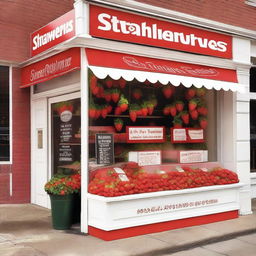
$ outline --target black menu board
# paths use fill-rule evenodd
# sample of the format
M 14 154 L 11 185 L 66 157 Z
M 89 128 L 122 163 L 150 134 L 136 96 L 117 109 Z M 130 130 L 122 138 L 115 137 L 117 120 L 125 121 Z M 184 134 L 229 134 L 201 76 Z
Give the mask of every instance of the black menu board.
M 106 134 L 100 133 L 102 134 L 96 134 L 96 138 L 95 136 L 96 141 L 95 146 L 96 144 L 96 154 L 97 164 L 108 164 L 110 165 L 114 163 L 114 145 L 113 134 Z

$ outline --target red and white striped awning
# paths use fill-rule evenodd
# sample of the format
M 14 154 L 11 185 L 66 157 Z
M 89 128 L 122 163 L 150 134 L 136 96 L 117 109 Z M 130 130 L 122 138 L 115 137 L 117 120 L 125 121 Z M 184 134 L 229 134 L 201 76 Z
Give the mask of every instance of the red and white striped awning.
M 94 74 L 100 79 L 104 79 L 108 76 L 115 80 L 122 78 L 128 81 L 135 79 L 140 82 L 147 80 L 152 83 L 159 82 L 164 85 L 170 83 L 175 86 L 183 85 L 188 88 L 189 87 L 194 86 L 198 88 L 204 87 L 208 89 L 224 90 L 226 91 L 230 90 L 240 92 L 240 93 L 245 92 L 245 86 L 238 83 L 236 70 L 219 68 L 207 66 L 191 64 L 159 59 L 138 56 L 121 53 L 90 49 L 86 49 L 86 54 L 88 59 L 89 67 Z

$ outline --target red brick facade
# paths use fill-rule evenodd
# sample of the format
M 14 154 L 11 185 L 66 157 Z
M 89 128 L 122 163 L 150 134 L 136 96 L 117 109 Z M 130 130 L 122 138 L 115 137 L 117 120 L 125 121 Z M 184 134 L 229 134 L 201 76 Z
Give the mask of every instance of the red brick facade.
M 139 2 L 152 5 L 188 14 L 212 20 L 235 26 L 241 27 L 252 30 L 256 30 L 256 7 L 251 6 L 246 4 L 244 0 L 216 0 L 214 1 L 208 0 L 149 0 L 135 0 Z
M 1 32 L 0 51 L 0 65 L 18 63 L 22 62 L 30 57 L 29 48 L 29 43 L 30 33 L 41 27 L 72 9 L 73 9 L 73 0 L 66 0 L 60 1 L 56 0 L 52 1 L 18 0 L 13 1 L 7 1 L 1 4 L 0 28 Z M 11 165 L 0 165 L 0 203 L 26 203 L 30 202 L 30 89 L 20 89 L 20 73 L 18 68 L 13 68 L 12 83 L 12 106 L 13 110 L 12 115 L 13 128 L 12 139 L 13 156 Z

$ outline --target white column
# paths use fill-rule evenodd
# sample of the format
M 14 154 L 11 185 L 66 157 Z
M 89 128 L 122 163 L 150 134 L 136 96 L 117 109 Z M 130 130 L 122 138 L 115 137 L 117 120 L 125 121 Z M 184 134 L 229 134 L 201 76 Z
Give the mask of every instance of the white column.
M 84 35 L 82 36 L 88 37 L 89 35 L 89 4 L 82 0 L 76 0 L 74 4 L 75 12 L 75 21 L 76 35 L 79 36 Z
M 236 141 L 237 154 L 236 161 L 236 167 L 238 175 L 240 180 L 244 185 L 240 191 L 240 214 L 244 215 L 252 213 L 251 208 L 251 198 L 250 161 L 250 123 L 249 94 L 249 69 L 238 69 L 238 79 L 240 83 L 247 85 L 247 94 L 237 94 L 236 101 L 236 124 L 237 128 Z

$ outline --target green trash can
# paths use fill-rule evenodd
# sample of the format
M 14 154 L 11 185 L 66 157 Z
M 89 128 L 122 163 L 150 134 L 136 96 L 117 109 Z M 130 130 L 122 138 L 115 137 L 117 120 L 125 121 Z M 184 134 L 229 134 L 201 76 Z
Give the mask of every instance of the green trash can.
M 73 215 L 74 201 L 74 197 L 73 193 L 68 195 L 50 195 L 51 204 L 52 220 L 52 224 L 53 228 L 59 230 L 63 230 L 70 229 L 71 226 L 73 221 Z

